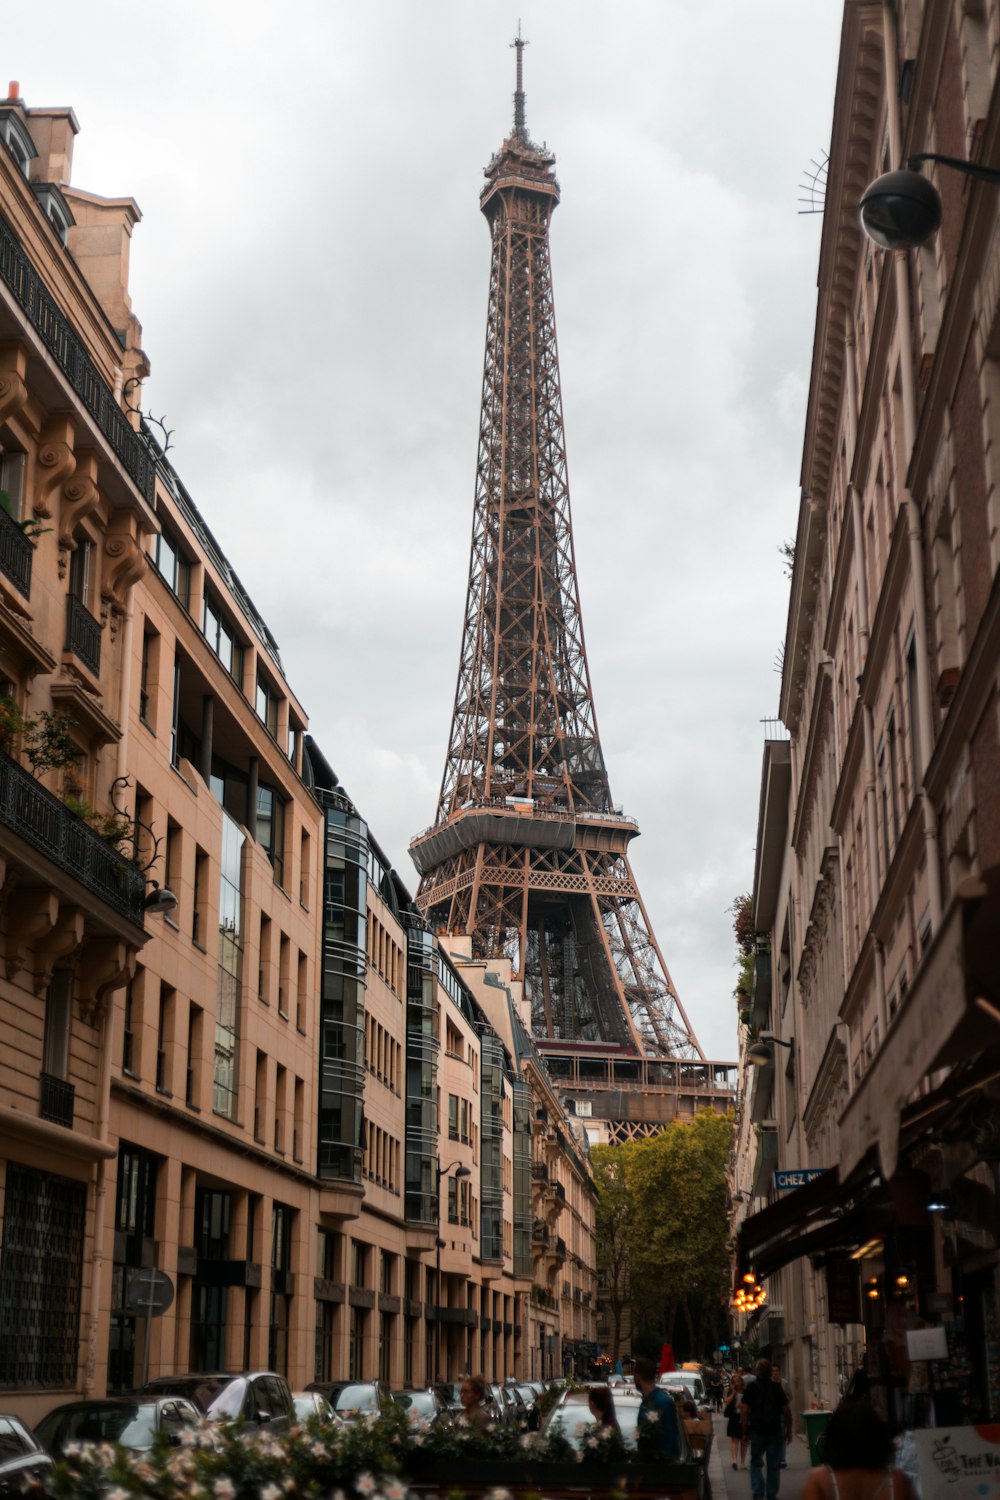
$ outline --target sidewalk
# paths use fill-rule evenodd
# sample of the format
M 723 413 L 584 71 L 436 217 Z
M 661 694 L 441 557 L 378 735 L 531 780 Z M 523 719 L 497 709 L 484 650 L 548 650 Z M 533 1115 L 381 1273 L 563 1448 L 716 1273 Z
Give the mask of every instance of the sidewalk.
M 726 1435 L 726 1423 L 724 1417 L 716 1413 L 713 1417 L 714 1436 L 708 1467 L 708 1474 L 713 1500 L 750 1500 L 751 1493 L 749 1469 L 734 1471 L 731 1466 L 729 1439 Z M 787 1449 L 787 1466 L 781 1473 L 779 1500 L 799 1500 L 805 1479 L 811 1467 L 808 1448 L 804 1436 L 796 1435 L 789 1443 Z

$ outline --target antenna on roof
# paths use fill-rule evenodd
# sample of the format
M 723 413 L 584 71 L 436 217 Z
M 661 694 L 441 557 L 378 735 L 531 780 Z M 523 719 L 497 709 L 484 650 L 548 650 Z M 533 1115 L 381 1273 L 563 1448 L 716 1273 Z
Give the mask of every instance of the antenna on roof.
M 523 49 L 528 43 L 521 35 L 521 22 L 519 18 L 517 36 L 510 45 L 516 50 L 516 86 L 514 98 L 514 128 L 515 134 L 524 135 L 526 130 L 525 117 L 525 99 L 523 87 Z
M 829 162 L 828 154 L 824 151 L 818 161 L 813 157 L 805 173 L 806 181 L 800 184 L 800 192 L 799 203 L 806 205 L 798 210 L 799 215 L 817 214 L 824 211 Z

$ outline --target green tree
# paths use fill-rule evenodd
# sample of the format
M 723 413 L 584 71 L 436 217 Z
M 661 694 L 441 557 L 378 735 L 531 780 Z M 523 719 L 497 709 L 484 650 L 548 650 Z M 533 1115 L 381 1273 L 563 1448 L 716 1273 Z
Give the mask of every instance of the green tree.
M 676 1121 L 652 1137 L 596 1153 L 595 1175 L 601 1200 L 598 1211 L 598 1263 L 608 1290 L 612 1284 L 612 1261 L 618 1268 L 618 1293 L 622 1291 L 621 1267 L 627 1267 L 633 1352 L 670 1342 L 681 1357 L 701 1358 L 716 1346 L 724 1329 L 728 1294 L 729 1260 L 727 1251 L 726 1168 L 733 1128 L 732 1116 L 705 1110 L 689 1122 Z M 605 1294 L 609 1312 L 615 1317 L 610 1297 Z
M 617 1361 L 621 1354 L 622 1328 L 626 1310 L 630 1307 L 632 1294 L 630 1256 L 631 1240 L 630 1228 L 631 1206 L 626 1180 L 625 1161 L 628 1147 L 595 1146 L 591 1154 L 595 1183 L 599 1195 L 596 1213 L 596 1225 L 602 1298 L 608 1309 L 612 1321 L 611 1358 Z
M 752 920 L 752 895 L 745 892 L 736 898 L 729 909 L 733 917 L 733 930 L 737 947 L 737 963 L 739 972 L 734 994 L 743 1020 L 749 1006 L 753 988 L 755 943 L 756 937 Z

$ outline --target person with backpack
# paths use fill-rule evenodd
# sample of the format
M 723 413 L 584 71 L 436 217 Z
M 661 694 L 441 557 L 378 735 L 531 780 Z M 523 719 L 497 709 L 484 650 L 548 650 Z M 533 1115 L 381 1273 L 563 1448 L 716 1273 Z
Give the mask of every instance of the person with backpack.
M 781 1384 L 772 1379 L 771 1361 L 765 1358 L 758 1361 L 755 1379 L 747 1385 L 743 1393 L 741 1409 L 744 1431 L 749 1435 L 751 1493 L 754 1500 L 777 1500 L 780 1486 L 782 1446 L 791 1436 L 791 1413 L 788 1398 Z

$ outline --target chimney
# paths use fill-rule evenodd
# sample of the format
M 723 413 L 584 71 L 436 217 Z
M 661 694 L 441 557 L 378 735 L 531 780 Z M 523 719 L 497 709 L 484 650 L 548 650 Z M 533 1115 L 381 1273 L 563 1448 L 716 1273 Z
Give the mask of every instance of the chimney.
M 73 144 L 79 125 L 73 110 L 66 107 L 25 109 L 26 122 L 38 154 L 32 162 L 30 172 L 31 180 L 40 183 L 51 183 L 63 188 L 71 183 Z M 12 82 L 10 89 L 15 91 L 19 86 Z
M 20 90 L 18 81 L 11 81 L 8 86 L 8 94 L 5 103 L 11 103 L 18 102 L 20 98 Z

